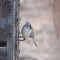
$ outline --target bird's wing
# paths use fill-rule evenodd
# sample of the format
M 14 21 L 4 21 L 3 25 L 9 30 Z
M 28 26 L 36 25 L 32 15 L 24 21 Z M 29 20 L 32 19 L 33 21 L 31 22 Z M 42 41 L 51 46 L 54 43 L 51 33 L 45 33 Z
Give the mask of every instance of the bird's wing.
M 30 37 L 33 38 L 34 38 L 34 31 L 32 30 L 30 34 Z
M 36 47 L 37 47 L 37 45 L 35 41 L 34 40 L 34 31 L 32 30 L 31 34 L 30 32 L 30 37 L 31 37 Z

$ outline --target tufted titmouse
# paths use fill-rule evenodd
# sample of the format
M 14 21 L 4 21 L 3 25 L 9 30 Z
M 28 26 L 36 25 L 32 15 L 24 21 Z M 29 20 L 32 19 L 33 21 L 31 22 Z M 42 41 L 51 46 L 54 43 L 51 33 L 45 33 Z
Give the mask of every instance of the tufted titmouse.
M 37 45 L 35 41 L 34 40 L 34 31 L 30 23 L 26 21 L 26 23 L 22 28 L 21 32 L 23 36 L 25 39 L 30 38 L 32 38 L 33 41 L 36 47 L 37 47 Z

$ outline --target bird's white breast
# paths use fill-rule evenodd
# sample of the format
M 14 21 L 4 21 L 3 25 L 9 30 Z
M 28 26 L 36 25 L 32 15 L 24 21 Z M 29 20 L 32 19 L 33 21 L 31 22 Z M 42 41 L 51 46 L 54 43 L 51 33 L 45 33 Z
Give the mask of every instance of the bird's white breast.
M 24 28 L 23 34 L 25 38 L 31 37 L 30 36 L 30 34 L 32 30 L 28 28 Z

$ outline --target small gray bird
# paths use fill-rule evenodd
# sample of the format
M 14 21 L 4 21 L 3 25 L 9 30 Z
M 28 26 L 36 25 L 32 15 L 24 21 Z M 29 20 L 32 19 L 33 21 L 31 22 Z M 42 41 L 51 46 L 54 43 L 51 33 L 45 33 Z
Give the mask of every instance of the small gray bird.
M 36 47 L 37 47 L 37 45 L 35 41 L 34 40 L 34 31 L 30 23 L 26 21 L 26 23 L 22 28 L 21 32 L 24 38 L 24 39 L 31 38 L 32 38 L 33 41 Z

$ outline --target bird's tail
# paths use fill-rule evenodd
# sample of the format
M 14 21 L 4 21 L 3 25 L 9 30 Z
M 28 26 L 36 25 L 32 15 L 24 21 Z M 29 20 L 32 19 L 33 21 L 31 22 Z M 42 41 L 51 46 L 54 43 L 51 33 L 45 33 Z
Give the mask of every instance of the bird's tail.
M 36 47 L 37 47 L 37 45 L 35 41 L 34 42 L 34 38 L 33 41 Z

